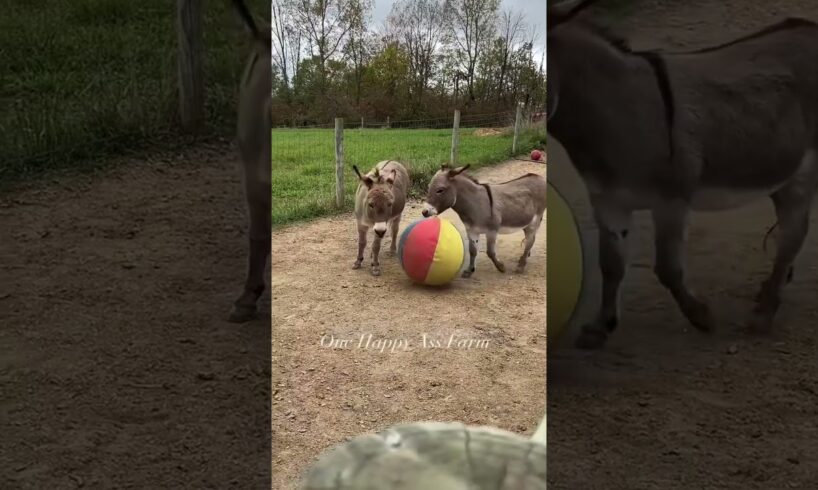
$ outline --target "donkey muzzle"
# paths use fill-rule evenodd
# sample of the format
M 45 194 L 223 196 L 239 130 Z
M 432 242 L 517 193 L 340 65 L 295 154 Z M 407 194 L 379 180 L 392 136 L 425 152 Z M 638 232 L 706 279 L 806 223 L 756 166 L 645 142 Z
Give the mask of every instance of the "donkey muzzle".
M 379 237 L 383 237 L 387 231 L 387 227 L 386 223 L 376 223 L 373 228 L 374 233 Z
M 433 216 L 437 214 L 437 212 L 436 208 L 428 203 L 425 203 L 423 208 L 422 211 L 422 216 L 425 217 L 429 217 Z

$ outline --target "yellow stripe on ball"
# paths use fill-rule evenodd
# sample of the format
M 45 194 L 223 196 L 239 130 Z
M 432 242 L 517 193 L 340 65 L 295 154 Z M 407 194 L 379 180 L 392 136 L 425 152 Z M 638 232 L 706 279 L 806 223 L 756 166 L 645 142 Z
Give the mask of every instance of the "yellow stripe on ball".
M 560 193 L 549 183 L 547 191 L 547 275 L 547 338 L 557 337 L 570 320 L 578 304 L 583 286 L 583 255 L 580 231 L 574 216 L 568 204 Z
M 441 219 L 437 246 L 435 250 L 433 261 L 426 277 L 425 284 L 435 286 L 445 284 L 451 281 L 461 269 L 464 257 L 464 246 L 462 236 L 455 226 L 445 219 Z

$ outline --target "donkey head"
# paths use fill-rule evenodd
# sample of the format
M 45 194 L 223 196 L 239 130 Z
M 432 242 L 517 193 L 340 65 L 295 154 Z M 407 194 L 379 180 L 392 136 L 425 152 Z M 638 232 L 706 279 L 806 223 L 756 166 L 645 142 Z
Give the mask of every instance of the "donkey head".
M 561 24 L 567 22 L 586 8 L 596 3 L 599 0 L 548 0 L 547 5 L 547 27 L 549 31 Z
M 393 187 L 397 174 L 395 168 L 387 173 L 380 173 L 377 167 L 371 174 L 362 175 L 356 166 L 353 166 L 361 184 L 367 188 L 367 194 L 364 203 L 364 212 L 368 220 L 374 223 L 374 231 L 378 236 L 382 236 L 386 233 L 387 223 L 392 217 L 392 210 L 395 199 Z
M 561 25 L 567 22 L 576 15 L 583 9 L 595 2 L 595 0 L 567 0 L 563 1 L 557 0 L 548 0 L 547 9 L 547 40 L 549 47 L 549 52 L 558 52 L 554 45 L 560 43 L 559 37 L 552 36 L 552 31 Z M 559 107 L 559 74 L 555 73 L 558 70 L 553 70 L 549 68 L 549 72 L 546 81 L 546 92 L 547 96 L 546 105 L 547 122 L 551 122 Z M 550 59 L 548 65 L 554 65 L 556 60 Z M 577 53 L 565 53 L 570 56 L 575 56 Z
M 457 190 L 453 182 L 454 179 L 469 167 L 469 165 L 456 168 L 449 167 L 447 164 L 443 164 L 438 172 L 433 176 L 430 182 L 427 194 L 427 197 L 422 214 L 425 217 L 433 216 L 441 213 L 454 206 L 457 199 Z
M 587 8 L 598 3 L 598 0 L 588 0 L 582 1 L 568 0 L 554 3 L 549 2 L 547 42 L 549 48 L 548 73 L 546 88 L 547 100 L 546 104 L 547 122 L 552 124 L 559 110 L 568 111 L 567 106 L 572 106 L 570 111 L 577 111 L 575 104 L 578 95 L 589 92 L 598 92 L 601 88 L 593 85 L 596 81 L 621 78 L 622 55 L 631 51 L 625 40 L 619 38 L 600 25 L 577 16 Z

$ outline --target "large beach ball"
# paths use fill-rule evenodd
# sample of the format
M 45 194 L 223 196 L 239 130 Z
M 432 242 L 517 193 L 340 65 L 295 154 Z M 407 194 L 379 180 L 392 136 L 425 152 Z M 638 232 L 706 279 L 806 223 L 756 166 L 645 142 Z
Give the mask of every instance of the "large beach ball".
M 547 227 L 547 291 L 546 295 L 547 309 L 547 335 L 550 340 L 555 339 L 568 325 L 577 309 L 583 290 L 584 269 L 582 236 L 580 229 L 568 202 L 549 181 L 547 192 L 547 209 L 546 213 Z
M 461 270 L 466 256 L 466 245 L 462 235 L 452 223 L 436 216 L 413 222 L 402 232 L 398 246 L 398 252 L 401 265 L 404 271 L 414 282 L 432 286 L 444 285 L 452 281 Z

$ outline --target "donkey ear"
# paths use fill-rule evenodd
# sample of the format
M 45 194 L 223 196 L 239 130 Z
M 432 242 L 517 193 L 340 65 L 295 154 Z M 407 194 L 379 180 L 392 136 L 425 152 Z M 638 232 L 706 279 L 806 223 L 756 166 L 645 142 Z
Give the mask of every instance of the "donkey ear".
M 392 169 L 388 175 L 384 178 L 384 182 L 391 186 L 394 184 L 396 177 L 396 169 Z
M 460 167 L 448 170 L 448 175 L 450 178 L 454 177 L 458 175 L 469 168 L 471 164 L 467 164 L 467 165 Z
M 353 169 L 361 182 L 368 188 L 371 188 L 374 182 L 372 178 L 367 175 L 362 175 L 357 167 L 358 166 L 353 165 Z
M 450 169 L 450 166 L 446 163 L 442 163 L 441 166 L 441 171 L 446 171 Z

